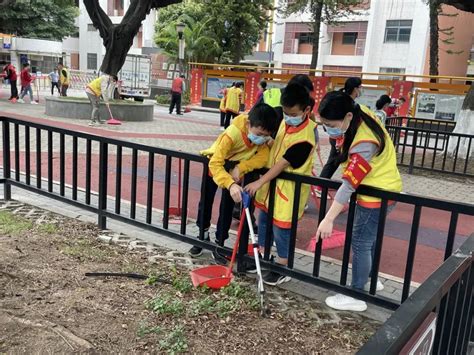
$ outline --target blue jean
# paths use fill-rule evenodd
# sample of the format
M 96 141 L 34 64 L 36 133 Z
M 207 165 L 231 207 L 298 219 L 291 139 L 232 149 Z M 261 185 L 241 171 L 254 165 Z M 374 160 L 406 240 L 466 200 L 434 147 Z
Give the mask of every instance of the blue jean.
M 288 259 L 291 229 L 287 229 L 281 228 L 273 224 L 272 235 L 276 245 L 278 257 Z M 258 243 L 260 247 L 264 247 L 266 238 L 267 230 L 267 222 L 268 214 L 260 209 L 258 220 Z
M 23 89 L 20 96 L 20 99 L 23 99 L 26 95 L 28 92 L 30 99 L 30 101 L 33 101 L 33 91 L 31 85 L 28 85 L 23 88 Z
M 380 210 L 380 208 L 368 208 L 358 205 L 356 206 L 353 229 L 352 242 L 353 259 L 352 262 L 352 288 L 363 290 L 364 286 L 367 282 L 372 270 L 372 264 L 374 256 Z M 392 205 L 387 208 L 387 215 L 395 207 Z

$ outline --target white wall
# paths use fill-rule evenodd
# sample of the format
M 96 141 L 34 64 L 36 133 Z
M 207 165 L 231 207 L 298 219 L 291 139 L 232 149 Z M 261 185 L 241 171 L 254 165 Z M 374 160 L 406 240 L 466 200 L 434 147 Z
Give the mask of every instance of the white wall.
M 405 73 L 416 74 L 422 74 L 424 66 L 426 51 L 426 46 L 429 34 L 429 10 L 427 5 L 421 0 L 372 0 L 371 5 L 373 9 L 369 22 L 364 60 L 363 71 L 370 72 L 379 72 L 380 67 L 405 68 Z M 411 34 L 409 43 L 384 43 L 385 29 L 387 20 L 413 20 Z
M 19 52 L 24 52 L 40 54 L 43 53 L 45 54 L 61 56 L 62 50 L 62 42 L 56 41 L 42 40 L 26 38 L 22 38 L 12 37 L 12 50 L 15 50 Z

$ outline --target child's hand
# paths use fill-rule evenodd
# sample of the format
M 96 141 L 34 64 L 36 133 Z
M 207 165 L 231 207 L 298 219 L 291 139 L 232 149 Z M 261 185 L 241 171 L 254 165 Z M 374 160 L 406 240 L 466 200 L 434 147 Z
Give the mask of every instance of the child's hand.
M 253 197 L 257 191 L 258 190 L 260 189 L 262 185 L 259 178 L 259 180 L 256 181 L 245 186 L 244 189 L 247 192 Z
M 324 218 L 319 225 L 319 226 L 316 233 L 316 241 L 318 241 L 320 237 L 321 239 L 325 239 L 331 236 L 333 229 L 333 221 L 327 218 Z
M 239 166 L 234 167 L 231 172 L 230 171 L 232 177 L 235 182 L 239 182 L 240 180 L 240 171 L 238 167 Z
M 235 203 L 240 203 L 242 199 L 242 188 L 237 184 L 235 183 L 231 185 L 231 186 L 229 189 L 230 194 Z

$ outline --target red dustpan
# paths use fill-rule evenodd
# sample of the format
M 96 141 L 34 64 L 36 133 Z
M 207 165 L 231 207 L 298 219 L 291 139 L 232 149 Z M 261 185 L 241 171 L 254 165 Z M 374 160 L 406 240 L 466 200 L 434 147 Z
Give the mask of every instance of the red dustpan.
M 322 243 L 322 250 L 325 250 L 337 248 L 344 246 L 345 242 L 345 233 L 344 231 L 340 231 L 333 229 L 332 235 L 328 238 L 324 239 Z M 315 251 L 317 242 L 316 241 L 316 236 L 313 236 L 309 243 L 308 247 L 308 251 L 313 252 Z
M 114 118 L 111 112 L 110 106 L 107 102 L 106 105 L 108 109 L 110 116 L 109 120 L 106 121 L 107 124 L 112 125 L 120 125 L 122 124 L 120 120 Z
M 241 216 L 238 232 L 235 244 L 233 250 L 232 257 L 229 266 L 213 265 L 200 268 L 194 270 L 190 272 L 191 279 L 194 286 L 195 287 L 207 285 L 206 286 L 212 289 L 219 289 L 228 285 L 232 281 L 233 277 L 232 270 L 235 260 L 239 243 L 240 237 L 243 227 L 245 220 L 244 216 Z

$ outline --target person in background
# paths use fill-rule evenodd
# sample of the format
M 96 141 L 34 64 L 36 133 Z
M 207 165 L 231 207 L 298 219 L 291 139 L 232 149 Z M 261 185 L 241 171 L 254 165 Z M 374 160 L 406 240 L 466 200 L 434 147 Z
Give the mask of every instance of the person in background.
M 260 209 L 258 220 L 258 243 L 262 253 L 267 235 L 267 224 L 270 193 L 270 181 L 274 179 L 282 172 L 287 172 L 310 176 L 313 165 L 313 153 L 315 146 L 315 139 L 314 132 L 315 124 L 310 118 L 312 100 L 306 87 L 297 83 L 287 84 L 281 95 L 281 103 L 284 114 L 284 119 L 281 123 L 270 152 L 269 158 L 266 167 L 270 169 L 256 181 L 245 186 L 244 190 L 255 196 L 255 206 Z M 275 242 L 278 256 L 277 263 L 286 266 L 288 262 L 289 248 L 293 210 L 293 205 L 295 197 L 295 182 L 277 179 L 274 197 L 274 209 L 271 233 Z M 273 271 L 270 271 L 263 276 L 263 281 L 269 285 L 277 285 L 291 280 L 291 278 Z M 302 217 L 310 192 L 309 185 L 302 184 L 297 216 L 298 219 Z
M 376 110 L 373 112 L 384 126 L 386 121 L 387 115 L 385 111 L 388 107 L 391 102 L 391 98 L 387 95 L 381 95 L 381 97 L 377 100 L 376 105 Z
M 31 86 L 32 82 L 36 79 L 31 75 L 30 69 L 31 70 L 29 63 L 23 63 L 23 68 L 20 74 L 21 83 L 22 87 L 22 91 L 18 100 L 19 103 L 24 103 L 24 99 L 23 101 L 24 96 L 28 93 L 30 98 L 30 104 L 36 104 L 38 103 L 34 101 L 33 96 L 33 91 Z
M 106 121 L 100 120 L 99 108 L 100 104 L 100 96 L 104 99 L 106 105 L 109 105 L 109 101 L 113 98 L 115 88 L 118 78 L 116 75 L 109 75 L 105 74 L 95 79 L 87 85 L 86 90 L 85 90 L 90 102 L 92 107 L 91 120 L 88 126 L 93 126 L 97 123 L 103 124 Z
M 334 174 L 337 170 L 339 166 L 339 163 L 337 158 L 338 154 L 338 150 L 342 143 L 341 137 L 334 137 L 329 136 L 329 142 L 331 147 L 328 159 L 321 171 L 320 177 L 324 178 L 331 179 Z M 345 93 L 351 97 L 354 100 L 362 95 L 362 80 L 357 77 L 351 77 L 346 80 L 343 88 L 339 90 Z M 320 188 L 316 188 L 315 191 L 317 194 L 320 193 Z
M 224 130 L 226 114 L 226 108 L 225 110 L 226 100 L 227 94 L 229 89 L 234 87 L 235 86 L 235 82 L 232 82 L 231 86 L 228 88 L 227 88 L 222 89 L 222 91 L 223 97 L 221 98 L 219 107 L 220 113 L 220 126 L 222 130 Z
M 224 127 L 226 129 L 228 128 L 233 118 L 239 115 L 240 109 L 243 104 L 243 92 L 241 88 L 243 83 L 237 81 L 234 86 L 234 87 L 230 88 L 227 93 L 225 106 L 226 114 L 225 118 Z
M 385 111 L 387 115 L 387 117 L 395 117 L 399 116 L 399 111 L 400 107 L 404 105 L 406 101 L 407 100 L 403 97 L 398 98 L 400 99 L 396 99 L 394 98 L 392 99 L 390 104 L 386 107 Z
M 262 98 L 264 93 L 267 89 L 267 82 L 264 80 L 262 80 L 258 85 L 259 89 L 257 93 L 256 102 L 256 103 L 260 102 Z
M 335 219 L 342 212 L 345 205 L 360 184 L 399 193 L 402 189 L 402 181 L 397 166 L 396 152 L 390 137 L 385 129 L 370 111 L 364 111 L 346 92 L 336 92 L 327 93 L 322 100 L 318 109 L 321 121 L 330 137 L 343 137 L 343 142 L 337 156 L 337 162 L 342 164 L 344 169 L 342 178 L 343 182 L 337 191 L 334 201 L 318 227 L 316 234 L 317 240 L 331 237 Z M 353 254 L 352 263 L 352 288 L 362 291 L 369 288 L 367 284 L 372 268 L 381 204 L 380 198 L 358 194 L 351 240 Z M 365 302 L 340 294 L 326 298 L 326 304 L 330 307 L 338 310 L 361 311 L 366 310 L 367 306 Z M 389 201 L 388 213 L 395 207 L 393 201 Z M 377 280 L 377 290 L 380 291 L 384 288 L 382 283 Z
M 169 109 L 169 114 L 172 114 L 173 110 L 176 105 L 176 114 L 178 115 L 182 115 L 181 110 L 182 93 L 185 91 L 185 77 L 182 73 L 181 75 L 173 80 L 171 90 L 171 101 Z
M 11 94 L 9 100 L 13 102 L 12 100 L 16 100 L 18 99 L 17 80 L 17 75 L 15 67 L 10 63 L 8 63 L 3 67 L 3 72 L 5 73 L 0 75 L 4 77 L 4 78 L 8 80 L 10 84 Z
M 58 63 L 59 79 L 61 95 L 62 96 L 67 96 L 67 91 L 69 87 L 70 81 L 70 73 L 68 68 L 61 63 L 59 65 Z
M 242 180 L 247 180 L 247 176 L 256 169 L 262 168 L 268 162 L 269 148 L 266 143 L 269 141 L 271 133 L 277 129 L 276 122 L 276 113 L 269 105 L 259 104 L 251 109 L 248 115 L 242 114 L 235 118 L 231 125 L 220 135 L 210 148 L 204 150 L 199 153 L 209 158 L 209 173 L 205 181 L 206 187 L 206 196 L 201 196 L 198 208 L 198 218 L 196 222 L 197 226 L 204 231 L 204 240 L 210 240 L 209 229 L 211 224 L 212 208 L 216 192 L 219 186 L 222 190 L 216 234 L 216 244 L 223 246 L 225 241 L 229 236 L 229 231 L 232 220 L 232 213 L 235 203 L 240 203 L 242 190 L 240 185 Z M 202 248 L 195 246 L 190 249 L 189 253 L 193 258 L 202 255 Z M 217 263 L 224 264 L 228 261 L 215 250 L 213 255 Z
M 54 95 L 54 88 L 56 87 L 59 95 L 61 94 L 59 86 L 59 75 L 58 70 L 56 67 L 53 71 L 48 74 L 48 76 L 51 82 L 51 95 Z

